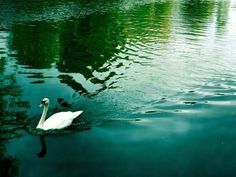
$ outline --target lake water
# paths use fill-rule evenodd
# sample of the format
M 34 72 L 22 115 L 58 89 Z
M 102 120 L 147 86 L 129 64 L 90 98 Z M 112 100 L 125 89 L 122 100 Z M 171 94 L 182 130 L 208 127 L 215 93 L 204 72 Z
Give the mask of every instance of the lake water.
M 0 177 L 40 177 L 44 176 L 57 177 L 76 176 L 97 177 L 197 177 L 236 176 L 236 157 L 234 153 L 236 145 L 236 2 L 224 0 L 177 1 L 173 0 L 109 0 L 79 1 L 71 0 L 45 1 L 29 0 L 19 1 L 12 0 L 0 2 L 0 116 Z M 84 110 L 83 114 L 73 122 L 72 126 L 64 130 L 44 132 L 34 129 L 43 110 L 37 106 L 45 96 L 50 99 L 50 113 L 60 110 Z M 56 101 L 61 98 L 69 104 L 70 108 L 61 107 Z

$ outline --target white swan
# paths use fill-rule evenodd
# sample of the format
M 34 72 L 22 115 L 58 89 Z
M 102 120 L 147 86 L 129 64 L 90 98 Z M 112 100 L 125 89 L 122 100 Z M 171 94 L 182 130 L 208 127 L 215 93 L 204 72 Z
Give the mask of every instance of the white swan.
M 72 123 L 73 119 L 79 116 L 83 111 L 79 111 L 73 112 L 70 111 L 66 112 L 62 112 L 56 113 L 51 116 L 45 121 L 45 120 L 49 105 L 49 100 L 48 98 L 44 98 L 41 103 L 40 106 L 40 107 L 44 106 L 44 109 L 40 120 L 36 128 L 39 129 L 47 130 L 52 129 L 61 129 L 67 127 Z

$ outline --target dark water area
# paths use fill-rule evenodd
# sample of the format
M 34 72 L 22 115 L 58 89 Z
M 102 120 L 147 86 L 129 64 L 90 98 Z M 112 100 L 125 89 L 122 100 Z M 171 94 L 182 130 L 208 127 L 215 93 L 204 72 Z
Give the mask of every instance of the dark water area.
M 11 0 L 0 2 L 0 159 L 0 177 L 35 177 L 50 176 L 63 177 L 67 176 L 108 177 L 186 177 L 230 177 L 235 176 L 236 158 L 234 154 L 236 147 L 236 43 L 236 2 L 228 0 L 202 0 L 196 1 L 150 0 L 98 0 L 94 1 L 84 0 L 68 0 L 48 1 L 26 0 L 22 1 Z M 62 110 L 84 110 L 83 114 L 68 128 L 55 131 L 42 131 L 35 129 L 42 112 L 38 105 L 44 97 L 50 98 L 50 114 Z

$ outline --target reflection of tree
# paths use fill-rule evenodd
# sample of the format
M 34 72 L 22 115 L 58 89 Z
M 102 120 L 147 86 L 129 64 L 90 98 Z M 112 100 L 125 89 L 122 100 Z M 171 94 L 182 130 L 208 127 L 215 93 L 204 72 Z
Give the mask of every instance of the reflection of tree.
M 146 6 L 141 6 L 130 13 L 121 14 L 120 18 L 122 19 L 126 36 L 130 39 L 138 39 L 138 41 L 145 43 L 149 41 L 150 40 L 154 40 L 157 42 L 166 42 L 170 35 L 170 22 L 172 17 L 171 15 L 173 2 L 169 1 L 164 2 L 154 3 L 153 3 L 145 5 Z M 136 22 L 134 23 L 131 22 Z
M 2 127 L 0 127 L 1 131 L 1 136 L 5 138 L 9 138 L 14 137 L 15 131 L 17 129 L 23 125 L 24 125 L 25 119 L 27 117 L 24 110 L 29 106 L 28 102 L 24 102 L 18 101 L 18 97 L 21 95 L 21 91 L 19 86 L 16 84 L 15 73 L 14 71 L 10 72 L 9 68 L 7 72 L 5 72 L 7 65 L 8 60 L 7 47 L 7 36 L 2 43 L 1 46 L 4 46 L 4 48 L 1 48 L 1 55 L 5 55 L 5 57 L 0 60 L 0 80 L 2 84 L 0 86 L 0 107 L 1 119 L 0 119 Z M 9 125 L 14 125 L 14 127 L 10 129 L 6 126 Z M 6 32 L 1 32 L 6 34 L 8 33 Z
M 184 19 L 191 29 L 196 30 L 206 27 L 206 25 L 204 25 L 208 22 L 208 18 L 212 15 L 212 12 L 214 8 L 214 1 L 210 0 L 186 0 L 188 1 L 183 1 L 181 4 L 181 12 L 184 18 Z
M 72 22 L 68 21 L 64 24 L 63 30 L 60 37 L 61 55 L 60 59 L 57 64 L 58 70 L 62 72 L 67 72 L 69 73 L 74 72 L 82 74 L 86 79 L 90 79 L 94 77 L 93 75 L 93 71 L 101 71 L 101 67 L 109 60 L 118 52 L 117 46 L 123 46 L 125 40 L 121 30 L 118 25 L 116 20 L 112 19 L 108 14 L 98 15 L 99 14 L 94 14 L 80 19 L 77 19 Z M 71 83 L 72 79 L 68 79 L 68 77 L 62 76 L 64 82 L 73 87 L 71 88 L 77 89 L 83 92 L 87 92 L 81 86 L 80 84 Z M 104 80 L 99 83 L 102 84 L 107 80 Z M 92 79 L 91 82 L 95 81 L 97 79 Z
M 59 49 L 57 44 L 58 40 L 57 41 L 58 36 L 57 31 L 55 25 L 54 28 L 51 24 L 44 22 L 35 22 L 34 24 L 30 24 L 30 25 L 26 23 L 15 25 L 13 28 L 13 35 L 12 39 L 11 48 L 18 51 L 18 60 L 19 64 L 26 65 L 33 68 L 49 68 L 54 61 Z
M 18 169 L 19 164 L 18 160 L 13 158 L 4 156 L 5 148 L 5 144 L 7 143 L 8 139 L 13 138 L 18 136 L 18 130 L 24 128 L 27 118 L 25 111 L 29 106 L 28 102 L 22 102 L 18 99 L 21 94 L 21 91 L 19 87 L 16 83 L 15 75 L 15 71 L 11 73 L 8 67 L 8 55 L 7 50 L 8 52 L 7 45 L 8 40 L 7 36 L 4 40 L 1 40 L 1 46 L 4 46 L 1 50 L 0 58 L 1 58 L 0 63 L 0 83 L 1 81 L 0 90 L 0 146 L 0 175 L 5 177 L 10 176 L 18 176 Z M 6 37 L 7 32 L 2 30 L 0 33 L 4 33 Z M 9 70 L 6 72 L 6 68 Z M 2 54 L 4 57 L 1 56 Z
M 226 26 L 228 18 L 228 13 L 229 9 L 230 1 L 227 1 L 221 0 L 217 2 L 217 14 L 216 14 L 217 16 L 216 20 L 217 30 L 218 32 L 222 31 L 222 28 L 223 30 L 225 26 Z
M 111 14 L 92 14 L 79 19 L 73 19 L 73 21 L 67 21 L 64 25 L 60 38 L 61 56 L 57 65 L 59 71 L 68 73 L 73 72 L 80 73 L 88 80 L 94 84 L 99 84 L 103 87 L 97 90 L 97 93 L 106 89 L 107 87 L 105 83 L 115 75 L 116 73 L 109 71 L 106 78 L 102 80 L 94 76 L 94 71 L 99 73 L 107 72 L 106 68 L 103 67 L 106 62 L 114 58 L 119 51 L 124 47 L 127 37 L 130 39 L 136 39 L 138 35 L 140 40 L 145 40 L 146 36 L 162 39 L 165 39 L 169 37 L 170 29 L 169 31 L 171 14 L 172 4 L 170 1 L 165 3 L 149 4 L 145 6 L 142 6 L 137 9 L 130 16 L 130 13 L 110 15 Z M 87 93 L 86 89 L 83 89 L 81 84 L 76 84 L 75 80 L 69 76 L 64 75 L 60 77 L 62 82 L 70 85 L 73 89 Z M 136 21 L 140 19 L 140 23 Z M 155 29 L 154 31 L 149 29 Z
M 100 67 L 116 53 L 119 51 L 116 48 L 118 45 L 124 43 L 124 37 L 121 35 L 119 35 L 119 29 L 115 21 L 110 19 L 109 14 L 97 15 L 99 14 L 94 14 L 81 19 L 77 20 L 73 22 L 68 21 L 65 25 L 64 30 L 61 35 L 61 59 L 58 64 L 59 70 L 63 72 L 78 72 L 82 73 L 87 78 L 91 78 L 91 70 L 99 70 Z
M 7 139 L 9 138 L 13 138 L 17 136 L 18 136 L 17 131 L 17 130 L 22 129 L 27 121 L 26 109 L 30 108 L 29 107 L 29 103 L 26 101 L 19 101 L 19 97 L 21 96 L 21 92 L 20 87 L 16 84 L 15 75 L 14 73 L 3 74 L 5 73 L 3 71 L 1 74 L 1 79 L 3 84 L 0 87 L 0 94 L 1 92 L 0 99 L 0 110 L 2 118 L 0 119 L 2 127 L 0 127 L 1 135 L 2 137 Z
M 56 61 L 55 58 L 59 58 L 57 62 L 57 67 L 60 72 L 69 73 L 80 73 L 90 84 L 99 85 L 98 93 L 110 86 L 105 83 L 117 74 L 103 66 L 116 58 L 116 55 L 124 46 L 128 36 L 129 39 L 140 37 L 139 40 L 145 42 L 147 36 L 156 40 L 157 39 L 164 41 L 169 37 L 170 29 L 169 31 L 172 5 L 172 1 L 161 3 L 152 3 L 141 6 L 129 13 L 105 13 L 100 14 L 94 13 L 78 18 L 69 18 L 65 23 L 53 22 L 34 22 L 29 24 L 24 23 L 13 26 L 12 42 L 11 47 L 18 51 L 18 60 L 19 64 L 27 65 L 33 68 L 50 68 L 52 63 Z M 59 77 L 63 83 L 68 85 L 77 91 L 81 91 L 89 95 L 89 91 L 85 88 L 83 84 L 78 83 L 73 77 L 64 74 Z M 109 7 L 103 7 L 102 3 L 94 3 L 86 0 L 72 3 L 83 9 L 83 6 L 88 7 L 105 8 Z M 18 6 L 18 10 L 28 9 L 28 7 L 33 6 L 38 3 L 34 0 L 33 3 L 24 3 Z M 94 72 L 99 73 L 107 73 L 101 79 L 94 75 Z M 42 3 L 37 9 L 44 8 Z M 53 6 L 53 3 L 49 3 L 49 7 Z

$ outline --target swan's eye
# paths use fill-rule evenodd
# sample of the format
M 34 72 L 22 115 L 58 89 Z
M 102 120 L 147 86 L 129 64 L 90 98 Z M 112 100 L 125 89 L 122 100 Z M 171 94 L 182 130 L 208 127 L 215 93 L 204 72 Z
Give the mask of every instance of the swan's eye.
M 46 102 L 47 101 L 42 101 L 41 103 L 43 106 Z

